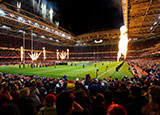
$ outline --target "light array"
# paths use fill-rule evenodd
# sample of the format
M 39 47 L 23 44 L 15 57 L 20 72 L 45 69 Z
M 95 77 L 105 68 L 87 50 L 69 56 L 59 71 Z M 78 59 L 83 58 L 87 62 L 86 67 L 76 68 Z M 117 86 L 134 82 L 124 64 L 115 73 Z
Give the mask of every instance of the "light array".
M 151 32 L 157 27 L 160 19 L 160 15 L 159 15 L 157 20 L 153 23 L 153 25 L 150 29 Z
M 8 14 L 1 9 L 0 10 L 0 14 L 1 16 L 5 16 L 10 18 L 15 19 L 20 22 L 32 25 L 36 27 L 40 28 L 53 33 L 58 35 L 67 39 L 71 39 L 71 37 L 63 33 L 56 30 L 50 29 L 49 27 L 41 26 L 40 24 L 31 22 L 30 20 L 26 20 L 22 17 L 20 16 L 16 16 L 12 14 Z
M 98 40 L 94 40 L 94 43 L 98 43 L 96 44 L 101 43 L 103 42 L 103 41 L 101 38 L 98 42 Z

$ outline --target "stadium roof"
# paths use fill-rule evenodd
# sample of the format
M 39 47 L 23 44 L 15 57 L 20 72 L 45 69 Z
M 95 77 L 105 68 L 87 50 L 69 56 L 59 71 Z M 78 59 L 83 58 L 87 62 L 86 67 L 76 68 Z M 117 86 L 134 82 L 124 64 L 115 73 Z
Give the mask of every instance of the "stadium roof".
M 4 2 L 4 3 L 0 5 L 1 6 L 0 13 L 0 19 L 1 23 L 0 28 L 0 32 L 6 34 L 13 35 L 21 37 L 24 36 L 21 34 L 25 32 L 25 37 L 27 38 L 31 38 L 31 30 L 33 30 L 33 33 L 34 39 L 49 43 L 49 44 L 58 45 L 65 45 L 63 46 L 69 45 L 73 46 L 74 45 L 95 45 L 95 39 L 96 40 L 103 40 L 103 42 L 99 44 L 100 43 L 96 44 L 96 45 L 100 45 L 116 43 L 118 42 L 119 34 L 119 30 L 105 30 L 96 32 L 92 32 L 76 36 L 71 33 L 68 31 L 40 17 L 23 10 Z M 159 0 L 122 0 L 123 9 L 124 23 L 128 28 L 128 30 L 129 38 L 132 39 L 145 40 L 145 38 L 155 37 L 156 36 L 160 36 L 160 28 L 159 24 L 160 18 L 160 4 Z
M 145 40 L 146 38 L 160 36 L 160 24 L 159 26 L 160 18 L 160 0 L 122 0 L 123 2 L 123 10 L 125 25 L 127 25 L 128 29 L 129 38 L 134 38 L 143 39 Z

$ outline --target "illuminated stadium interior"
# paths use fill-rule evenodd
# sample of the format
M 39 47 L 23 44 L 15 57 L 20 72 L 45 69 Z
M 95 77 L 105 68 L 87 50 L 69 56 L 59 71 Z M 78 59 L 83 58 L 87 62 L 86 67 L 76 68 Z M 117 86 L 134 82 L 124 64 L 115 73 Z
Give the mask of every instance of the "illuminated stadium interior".
M 3 115 L 70 115 L 74 114 L 91 115 L 154 115 L 160 115 L 160 23 L 160 0 L 0 0 L 0 109 Z

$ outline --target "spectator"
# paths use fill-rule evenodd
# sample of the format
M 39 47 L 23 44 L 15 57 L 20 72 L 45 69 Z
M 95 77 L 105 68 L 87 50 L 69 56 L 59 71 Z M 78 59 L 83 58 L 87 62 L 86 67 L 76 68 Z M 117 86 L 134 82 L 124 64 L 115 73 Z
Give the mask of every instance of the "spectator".
M 41 102 L 38 96 L 40 93 L 38 89 L 37 87 L 36 89 L 36 82 L 34 79 L 31 84 L 30 91 L 30 99 L 33 100 L 37 108 L 38 111 L 41 103 Z
M 36 107 L 34 101 L 33 102 L 30 98 L 29 100 L 30 90 L 29 88 L 25 88 L 21 90 L 20 93 L 20 99 L 16 101 L 16 103 L 19 109 L 20 115 L 37 115 Z
M 92 114 L 95 115 L 100 114 L 101 115 L 105 115 L 105 111 L 102 105 L 102 104 L 104 101 L 104 95 L 100 93 L 97 93 L 96 97 L 94 101 L 92 109 L 93 109 Z
M 2 85 L 0 85 L 0 108 L 2 108 L 2 107 L 7 105 L 8 102 L 12 100 L 12 96 L 11 96 L 9 91 L 8 90 L 4 91 L 4 86 Z
M 146 115 L 160 115 L 160 86 L 159 86 L 154 85 L 150 87 L 148 91 L 149 97 L 149 103 L 145 106 L 143 107 L 142 112 Z
M 104 94 L 104 99 L 105 99 L 104 103 L 104 107 L 105 109 L 106 115 L 127 115 L 126 111 L 123 106 L 116 104 L 113 102 L 113 94 L 110 90 L 106 90 Z
M 2 108 L 1 114 L 4 115 L 20 115 L 18 107 L 17 108 L 16 104 L 9 104 L 5 106 Z
M 56 104 L 57 114 L 60 115 L 64 115 L 79 114 L 83 114 L 83 110 L 84 110 L 80 105 L 73 100 L 73 98 L 69 92 L 61 92 L 58 96 L 57 94 Z
M 12 89 L 11 96 L 12 94 L 13 100 L 13 101 L 17 101 L 19 99 L 19 95 L 18 88 L 19 90 L 18 85 L 14 85 Z
M 137 86 L 131 86 L 130 91 L 131 95 L 130 100 L 127 106 L 127 113 L 130 115 L 136 115 L 134 114 L 138 115 L 142 115 L 142 111 L 141 111 L 143 106 L 145 106 L 147 104 L 148 100 L 143 96 L 141 96 L 141 89 Z
M 56 115 L 56 105 L 55 104 L 56 98 L 57 97 L 52 94 L 48 94 L 45 98 L 44 103 L 45 106 L 41 108 L 38 114 L 39 115 Z

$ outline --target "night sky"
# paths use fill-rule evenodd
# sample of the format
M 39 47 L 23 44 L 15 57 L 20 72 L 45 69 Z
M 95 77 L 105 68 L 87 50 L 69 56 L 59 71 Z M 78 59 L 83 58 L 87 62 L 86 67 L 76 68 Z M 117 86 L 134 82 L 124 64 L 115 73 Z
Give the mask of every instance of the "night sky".
M 121 28 L 119 27 L 123 25 L 123 20 L 122 5 L 121 0 L 56 0 L 57 3 L 60 11 L 60 26 L 68 30 L 74 34 L 77 35 L 81 34 L 98 30 L 107 29 L 116 29 Z

